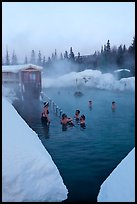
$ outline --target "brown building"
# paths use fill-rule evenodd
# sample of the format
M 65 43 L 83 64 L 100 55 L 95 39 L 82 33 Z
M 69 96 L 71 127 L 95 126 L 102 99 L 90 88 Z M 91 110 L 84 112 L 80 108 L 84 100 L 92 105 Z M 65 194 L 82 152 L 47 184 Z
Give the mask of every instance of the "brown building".
M 20 95 L 23 99 L 27 99 L 34 98 L 39 99 L 42 86 L 41 85 L 41 73 L 42 67 L 31 64 L 27 64 L 25 65 L 14 65 L 2 66 L 2 85 L 7 87 L 15 91 L 17 95 Z

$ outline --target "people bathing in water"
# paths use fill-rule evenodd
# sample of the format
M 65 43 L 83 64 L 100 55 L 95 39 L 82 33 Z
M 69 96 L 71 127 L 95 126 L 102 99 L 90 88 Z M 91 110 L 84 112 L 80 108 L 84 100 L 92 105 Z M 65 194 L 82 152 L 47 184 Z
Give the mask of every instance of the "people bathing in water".
M 67 125 L 74 126 L 73 119 L 68 117 L 67 116 L 64 112 L 62 115 L 61 122 L 62 125 Z
M 84 128 L 86 127 L 85 122 L 85 115 L 81 115 L 80 120 L 80 125 L 83 129 Z
M 41 118 L 42 122 L 46 125 L 49 125 L 50 124 L 50 120 L 48 114 L 49 116 L 49 109 L 48 111 L 49 103 L 50 102 L 44 102 L 44 107 Z
M 115 101 L 112 101 L 112 110 L 115 110 L 116 106 L 116 105 Z
M 62 115 L 61 121 L 60 121 L 62 125 L 62 131 L 66 131 L 69 124 L 69 126 L 74 126 L 74 124 L 72 118 L 68 118 L 66 114 L 64 112 Z
M 91 110 L 92 106 L 92 100 L 89 100 L 89 107 Z
M 49 102 L 45 102 L 44 104 L 44 108 L 42 113 L 41 120 L 43 123 L 44 124 L 49 125 L 50 123 L 49 112 L 48 108 L 49 106 Z M 86 127 L 85 120 L 86 119 L 84 114 L 83 113 L 80 117 L 80 110 L 77 109 L 75 112 L 75 116 L 74 117 L 75 119 L 81 127 L 85 128 Z M 73 119 L 69 117 L 67 117 L 67 116 L 64 112 L 62 115 L 61 121 L 60 121 L 63 126 L 68 126 L 66 125 L 73 126 L 74 126 Z M 114 101 L 112 101 L 112 105 L 111 107 L 114 112 L 116 108 L 116 102 Z M 92 102 L 93 101 L 89 100 L 89 107 L 92 107 Z
M 74 116 L 76 121 L 78 122 L 80 118 L 79 114 L 80 116 L 80 110 L 76 110 L 75 115 L 76 116 Z

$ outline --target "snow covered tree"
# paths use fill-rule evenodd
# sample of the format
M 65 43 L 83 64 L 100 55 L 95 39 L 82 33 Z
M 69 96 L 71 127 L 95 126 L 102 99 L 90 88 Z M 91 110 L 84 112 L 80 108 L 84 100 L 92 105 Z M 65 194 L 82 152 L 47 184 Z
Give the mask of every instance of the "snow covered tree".
M 134 54 L 135 52 L 135 38 L 134 36 L 132 44 L 131 45 L 130 47 L 129 45 L 129 50 L 128 48 L 129 53 Z
M 39 50 L 37 63 L 40 67 L 42 63 L 41 53 Z
M 124 54 L 127 50 L 126 46 L 125 45 L 124 43 L 123 50 Z
M 17 65 L 17 57 L 14 50 L 13 51 L 11 64 L 13 65 Z
M 103 46 L 101 46 L 101 54 L 103 54 Z
M 80 56 L 80 52 L 78 52 L 78 56 L 76 61 L 78 62 L 76 63 L 80 63 L 78 64 L 82 63 L 82 57 Z
M 28 64 L 28 59 L 26 55 L 25 57 L 24 64 Z
M 4 59 L 4 57 L 2 57 L 2 65 L 4 65 L 5 64 Z
M 131 43 L 131 47 L 130 45 L 128 49 L 129 56 L 128 63 L 130 64 L 128 64 L 130 68 L 133 75 L 134 77 L 135 75 L 135 36 L 133 39 L 132 45 Z
M 106 54 L 107 49 L 105 44 L 104 46 L 104 52 L 102 53 Z
M 106 50 L 109 54 L 110 52 L 110 44 L 109 40 L 107 41 Z
M 65 51 L 64 56 L 65 59 L 68 59 L 68 53 L 69 52 Z
M 74 54 L 72 50 L 72 47 L 70 47 L 70 50 L 69 59 L 71 59 L 73 62 L 74 58 Z
M 42 66 L 45 67 L 46 63 L 46 59 L 44 55 L 42 62 Z
M 36 64 L 35 51 L 33 50 L 32 49 L 30 62 L 32 64 Z
M 54 53 L 52 53 L 51 60 L 53 63 L 54 59 Z
M 51 64 L 51 59 L 52 58 L 48 57 L 48 62 L 47 60 L 48 65 Z
M 57 52 L 55 48 L 54 60 L 57 60 Z
M 60 56 L 60 60 L 63 60 L 63 56 L 61 52 Z
M 117 54 L 117 58 L 116 61 L 118 66 L 121 67 L 123 64 L 123 51 L 122 46 L 121 44 L 118 48 Z
M 6 65 L 10 65 L 10 62 L 8 50 L 6 50 L 6 62 L 5 63 Z

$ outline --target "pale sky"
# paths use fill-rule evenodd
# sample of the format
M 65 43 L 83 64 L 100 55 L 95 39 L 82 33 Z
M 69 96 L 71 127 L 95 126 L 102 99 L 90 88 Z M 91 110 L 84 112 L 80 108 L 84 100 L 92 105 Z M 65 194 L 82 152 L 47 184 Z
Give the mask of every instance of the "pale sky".
M 126 45 L 126 48 L 130 46 L 135 35 L 135 2 L 2 2 L 2 40 L 3 58 L 5 55 L 7 45 L 10 54 L 11 56 L 14 49 L 19 60 L 24 61 L 25 55 L 30 56 L 32 48 L 34 49 L 37 56 L 39 49 L 46 59 L 56 50 L 59 57 L 61 52 L 64 53 L 66 49 L 69 52 L 71 46 L 75 55 L 79 52 L 83 55 L 93 54 L 96 51 L 100 51 L 102 45 L 106 44 L 109 39 L 112 46 Z

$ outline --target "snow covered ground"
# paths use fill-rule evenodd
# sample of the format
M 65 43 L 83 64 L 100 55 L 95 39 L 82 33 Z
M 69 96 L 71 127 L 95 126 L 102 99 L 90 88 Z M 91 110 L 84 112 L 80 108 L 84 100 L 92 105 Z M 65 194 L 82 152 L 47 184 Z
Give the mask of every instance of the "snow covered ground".
M 22 202 L 31 201 L 29 202 L 38 201 L 36 202 L 49 201 L 47 202 L 56 201 L 60 202 L 63 200 L 67 199 L 68 190 L 64 184 L 61 176 L 58 170 L 51 157 L 42 144 L 37 135 L 26 123 L 21 117 L 10 103 L 3 96 L 2 101 L 2 202 Z
M 113 171 L 110 175 L 103 183 L 101 186 L 101 188 L 97 198 L 98 203 L 99 202 L 135 202 L 135 148 L 133 148 L 133 149 L 121 162 Z

